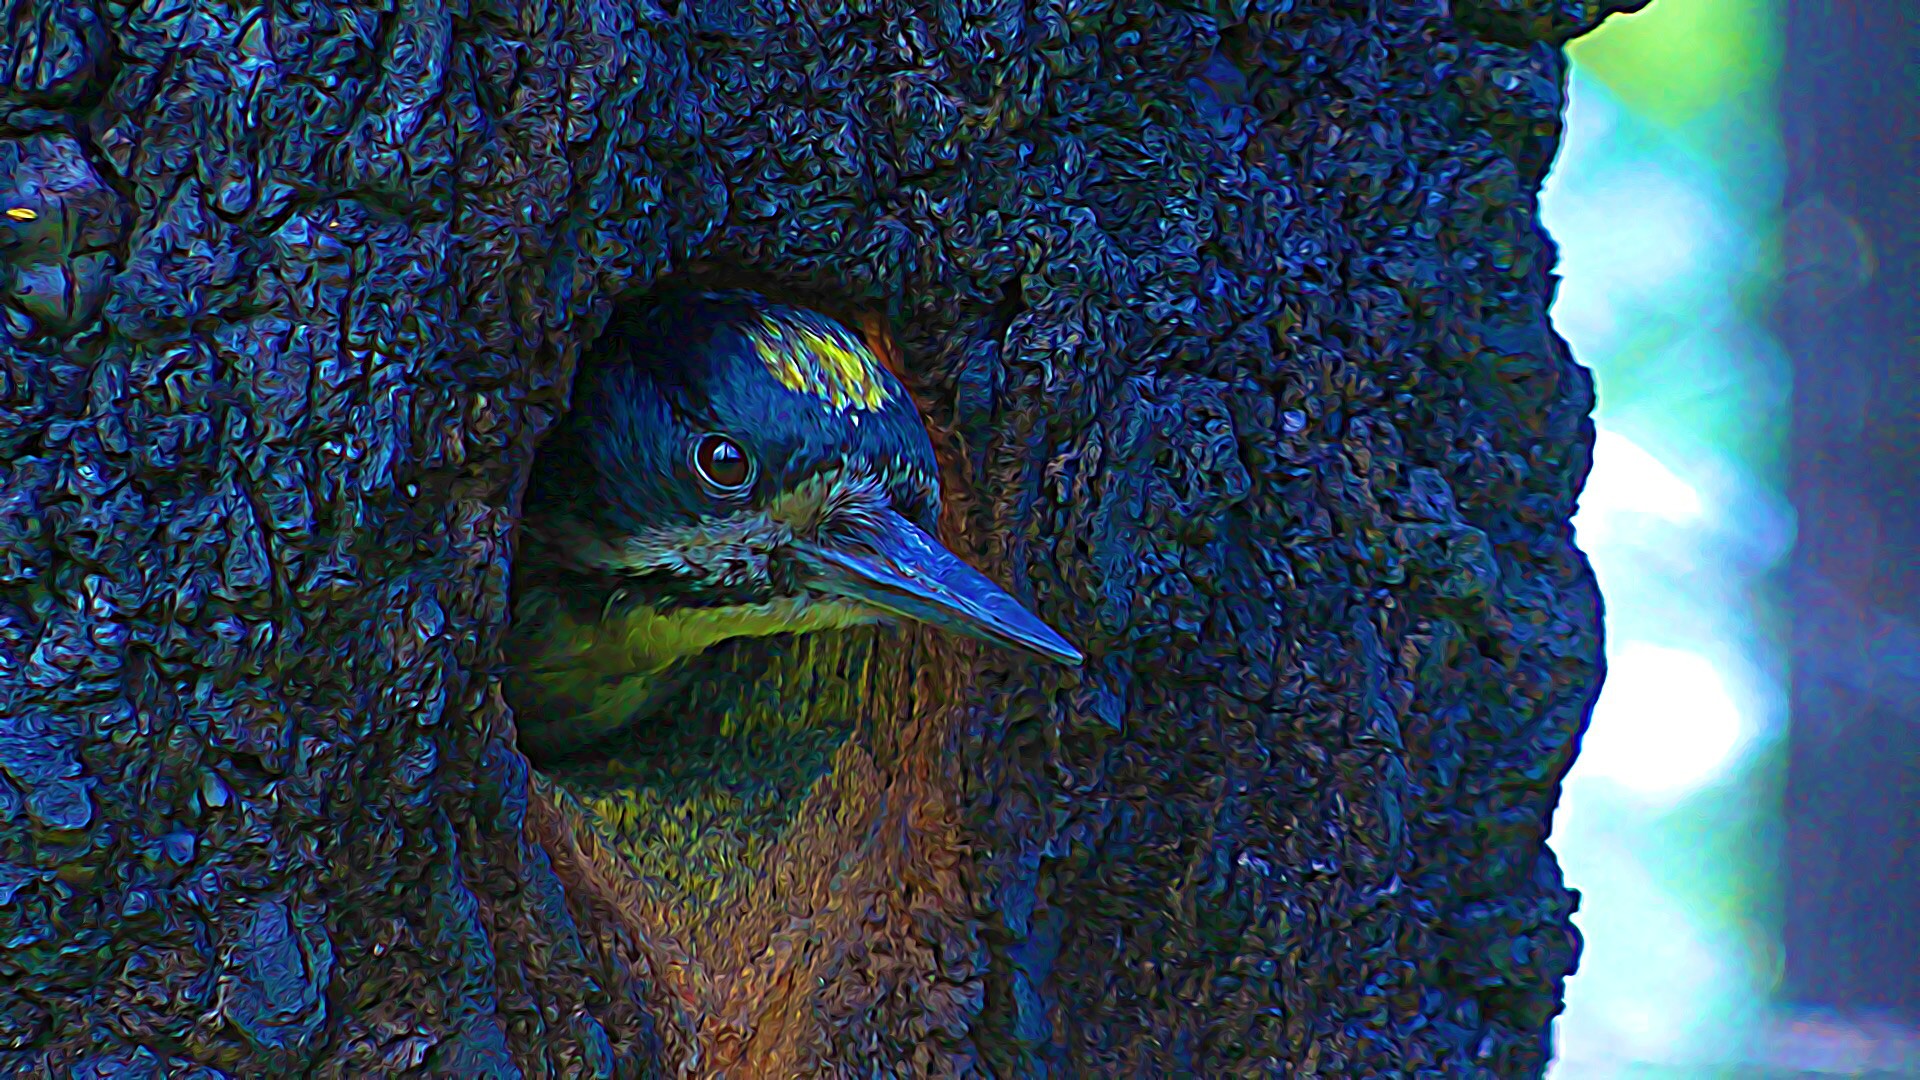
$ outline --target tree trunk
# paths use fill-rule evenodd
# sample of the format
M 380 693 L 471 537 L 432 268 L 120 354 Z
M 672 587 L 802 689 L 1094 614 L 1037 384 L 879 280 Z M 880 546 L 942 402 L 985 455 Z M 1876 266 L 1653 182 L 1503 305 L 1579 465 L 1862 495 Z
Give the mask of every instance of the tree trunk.
M 1545 828 L 1599 678 L 1598 594 L 1567 527 L 1591 447 L 1591 382 L 1547 325 L 1551 254 L 1533 199 L 1558 138 L 1567 38 L 1598 21 L 1607 0 L 1239 0 L 1233 4 L 690 0 L 668 12 L 639 0 L 8 0 L 0 54 L 4 274 L 0 384 L 0 1075 L 126 1076 L 1537 1075 L 1578 940 Z M 684 281 L 756 284 L 889 328 L 948 465 L 947 539 L 1088 651 L 1077 673 L 914 632 L 770 645 L 753 677 L 714 680 L 716 708 L 838 710 L 849 731 L 740 898 L 681 918 L 518 752 L 498 676 L 519 493 L 581 355 L 620 296 Z

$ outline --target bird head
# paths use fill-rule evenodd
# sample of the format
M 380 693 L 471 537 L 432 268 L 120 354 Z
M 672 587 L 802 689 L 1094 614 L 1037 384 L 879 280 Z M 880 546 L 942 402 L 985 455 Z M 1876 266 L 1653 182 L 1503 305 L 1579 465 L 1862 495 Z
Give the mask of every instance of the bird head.
M 1068 663 L 1080 663 L 1080 651 L 933 537 L 940 494 L 932 446 L 907 391 L 859 338 L 828 317 L 745 293 L 701 293 L 620 311 L 583 365 L 573 408 L 544 449 L 523 510 L 523 553 L 593 603 L 637 605 L 646 612 L 643 651 L 659 664 L 729 638 L 812 631 L 875 621 L 910 620 Z

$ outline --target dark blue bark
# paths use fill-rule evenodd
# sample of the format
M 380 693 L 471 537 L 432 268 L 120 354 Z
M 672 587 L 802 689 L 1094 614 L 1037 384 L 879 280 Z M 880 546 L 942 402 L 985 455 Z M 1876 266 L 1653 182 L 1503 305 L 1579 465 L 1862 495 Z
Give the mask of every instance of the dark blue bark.
M 1569 895 L 1542 837 L 1599 676 L 1598 595 L 1566 524 L 1588 464 L 1591 383 L 1547 325 L 1551 256 L 1532 199 L 1560 132 L 1565 40 L 1602 16 L 1603 3 L 1260 0 L 1227 4 L 706 0 L 665 10 L 634 0 L 152 0 L 8 0 L 0 26 L 0 959 L 0 1074 L 105 1076 L 790 1074 L 825 1065 L 851 1075 L 1535 1075 L 1578 943 Z M 1090 654 L 1077 676 L 922 637 L 878 642 L 872 706 L 753 908 L 663 929 L 518 756 L 497 677 L 517 500 L 539 436 L 566 405 L 574 361 L 619 295 L 678 280 L 765 284 L 839 313 L 886 316 L 951 467 L 949 538 Z M 797 675 L 783 693 L 833 697 Z

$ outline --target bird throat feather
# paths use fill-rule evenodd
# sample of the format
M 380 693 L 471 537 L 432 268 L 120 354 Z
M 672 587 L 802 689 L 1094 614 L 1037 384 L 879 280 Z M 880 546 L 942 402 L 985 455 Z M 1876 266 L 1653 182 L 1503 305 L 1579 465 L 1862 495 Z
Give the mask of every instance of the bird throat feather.
M 873 614 L 841 603 L 809 603 L 797 597 L 780 597 L 766 602 L 725 607 L 658 609 L 647 604 L 624 602 L 609 603 L 599 618 L 579 618 L 550 596 L 534 590 L 523 598 L 515 618 L 541 625 L 540 649 L 513 677 L 519 699 L 536 707 L 520 716 L 522 734 L 538 748 L 557 732 L 557 745 L 586 743 L 654 710 L 679 684 L 673 673 L 680 662 L 725 640 L 782 633 L 808 633 L 874 622 Z

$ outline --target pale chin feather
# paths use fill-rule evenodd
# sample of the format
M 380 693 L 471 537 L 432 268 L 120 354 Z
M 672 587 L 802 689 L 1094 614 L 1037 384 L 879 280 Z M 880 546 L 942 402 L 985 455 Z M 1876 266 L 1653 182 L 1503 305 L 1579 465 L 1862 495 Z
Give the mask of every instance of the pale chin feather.
M 877 625 L 898 625 L 903 621 L 895 614 L 876 607 L 835 597 L 822 600 L 838 612 L 845 612 L 846 626 Z

